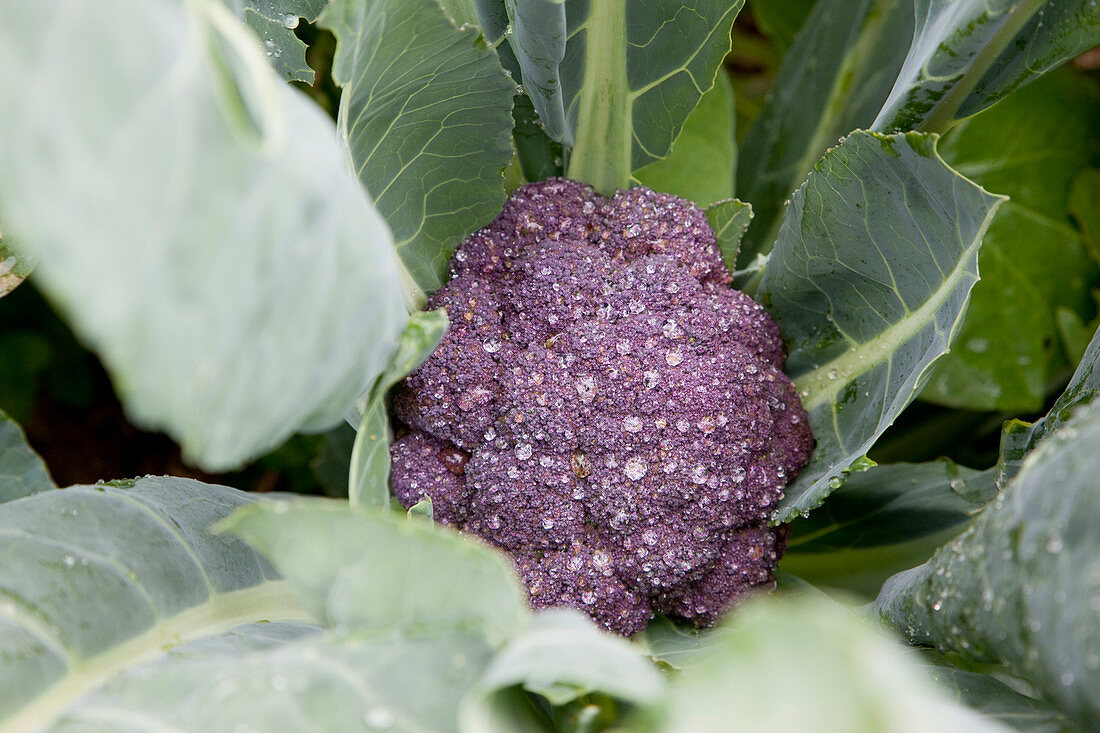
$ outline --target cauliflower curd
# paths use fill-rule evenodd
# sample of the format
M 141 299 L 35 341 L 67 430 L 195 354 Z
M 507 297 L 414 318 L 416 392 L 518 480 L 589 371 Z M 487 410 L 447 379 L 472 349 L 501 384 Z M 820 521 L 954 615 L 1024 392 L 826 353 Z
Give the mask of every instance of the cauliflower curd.
M 428 495 L 437 519 L 493 543 L 511 554 L 536 608 L 561 605 L 579 608 L 614 632 L 629 635 L 643 628 L 655 611 L 709 626 L 750 589 L 774 584 L 772 573 L 782 549 L 782 530 L 767 523 L 786 483 L 806 464 L 814 441 L 797 393 L 783 371 L 783 344 L 775 323 L 754 300 L 735 290 L 703 211 L 683 199 L 638 187 L 605 199 L 581 183 L 554 179 L 522 187 L 510 198 L 499 218 L 461 244 L 451 262 L 453 279 L 433 296 L 428 306 L 446 308 L 452 326 L 431 358 L 407 379 L 395 402 L 396 413 L 410 430 L 392 445 L 394 495 L 407 507 Z

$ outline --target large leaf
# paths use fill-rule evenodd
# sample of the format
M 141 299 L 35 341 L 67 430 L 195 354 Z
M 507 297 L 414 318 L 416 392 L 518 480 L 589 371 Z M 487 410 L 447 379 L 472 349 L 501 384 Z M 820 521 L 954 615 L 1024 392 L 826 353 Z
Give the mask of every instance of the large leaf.
M 512 159 L 512 99 L 517 87 L 505 74 L 493 51 L 482 43 L 477 28 L 456 28 L 434 0 L 333 0 L 319 21 L 334 32 L 339 43 L 332 73 L 343 88 L 338 125 L 350 151 L 357 175 L 391 228 L 410 281 L 405 284 L 416 300 L 445 282 L 448 257 L 462 239 L 497 215 L 504 198 L 502 171 Z
M 785 367 L 800 392 L 817 442 L 810 463 L 788 487 L 774 519 L 782 521 L 816 507 L 915 396 L 930 365 L 947 350 L 976 277 L 977 248 L 1001 197 L 993 196 L 947 167 L 935 152 L 935 137 L 913 133 L 891 136 L 856 131 L 825 156 L 793 196 L 757 295 L 774 317 L 791 350 Z
M 392 387 L 418 367 L 430 356 L 444 335 L 448 324 L 446 310 L 441 309 L 434 311 L 413 313 L 388 366 L 361 404 L 361 417 L 352 453 L 348 481 L 348 497 L 352 506 L 361 505 L 388 508 L 390 503 L 390 457 L 389 450 L 391 435 L 387 411 L 386 395 Z
M 242 537 L 266 555 L 298 593 L 304 606 L 327 626 L 372 631 L 404 629 L 411 633 L 459 626 L 479 629 L 496 645 L 513 635 L 528 619 L 526 596 L 505 556 L 469 537 L 422 522 L 354 510 L 339 501 L 304 499 L 257 504 L 244 508 L 219 525 L 219 530 Z
M 349 509 L 348 504 L 322 500 L 252 504 L 244 493 L 183 479 L 147 478 L 121 486 L 106 485 L 51 491 L 0 505 L 0 653 L 5 673 L 0 679 L 0 730 L 26 730 L 53 723 L 58 730 L 176 728 L 218 731 L 246 725 L 261 730 L 309 731 L 359 729 L 454 730 L 460 699 L 478 679 L 495 651 L 527 622 L 525 595 L 505 557 L 453 532 L 394 517 L 374 516 Z M 287 580 L 277 580 L 272 567 L 242 542 L 206 531 L 219 519 L 221 529 L 250 538 L 285 572 Z M 330 628 L 322 630 L 306 622 L 316 619 Z
M 724 56 L 730 49 L 731 25 L 745 0 L 656 0 L 644 4 L 622 0 L 566 0 L 569 39 L 560 72 L 568 125 L 573 134 L 574 145 L 568 167 L 568 177 L 590 183 L 604 195 L 629 186 L 631 172 L 667 155 L 691 111 L 712 84 Z
M 888 545 L 932 535 L 965 524 L 991 500 L 996 492 L 992 481 L 986 473 L 963 467 L 946 460 L 921 464 L 893 464 L 878 466 L 854 474 L 809 517 L 797 519 L 792 523 L 788 551 L 813 553 Z
M 28 3 L 0 0 L 0 61 L 7 70 L 0 83 L 0 218 L 19 233 L 20 245 L 38 256 L 37 282 L 63 311 L 78 334 L 100 353 L 133 420 L 146 427 L 166 430 L 181 442 L 188 457 L 211 469 L 230 468 L 273 447 L 303 426 L 318 428 L 333 424 L 381 370 L 405 319 L 389 233 L 347 171 L 344 153 L 326 117 L 306 97 L 279 82 L 250 33 L 215 1 L 113 0 L 92 4 L 61 0 Z
M 614 698 L 620 705 L 609 702 L 601 712 L 585 711 L 586 716 L 602 718 L 605 727 L 617 718 L 617 709 L 624 703 L 642 706 L 655 704 L 664 691 L 664 681 L 653 665 L 636 647 L 599 629 L 584 615 L 572 609 L 549 609 L 537 615 L 531 625 L 509 643 L 492 662 L 470 696 L 465 700 L 460 714 L 463 729 L 469 731 L 536 730 L 541 718 L 524 693 L 539 695 L 549 703 L 561 707 L 587 697 L 586 707 L 601 706 L 592 699 Z
M 1 730 L 22 730 L 53 722 L 56 730 L 180 728 L 198 730 L 252 729 L 299 731 L 366 729 L 455 730 L 459 701 L 480 677 L 494 651 L 527 620 L 525 597 L 504 557 L 459 535 L 399 519 L 367 515 L 331 500 L 246 506 L 221 523 L 221 528 L 250 537 L 286 572 L 288 581 L 274 581 L 271 567 L 240 542 L 209 534 L 205 528 L 248 499 L 240 492 L 179 479 L 143 479 L 129 489 L 105 486 L 71 488 L 9 503 L 0 508 L 0 538 L 13 536 L 0 575 L 0 649 L 6 665 L 0 682 Z M 61 653 L 74 669 L 33 700 L 37 681 Z M 252 623 L 286 618 L 319 619 L 328 630 L 303 623 Z
M 980 472 L 944 460 L 921 464 L 888 464 L 855 473 L 806 518 L 795 519 L 791 524 L 791 535 L 781 568 L 814 584 L 875 595 L 887 577 L 926 561 L 938 547 L 962 531 L 968 523 L 996 494 L 993 469 Z
M 660 717 L 662 731 L 713 731 L 729 729 L 730 721 L 736 721 L 738 731 L 798 731 L 802 733 L 871 733 L 887 730 L 897 733 L 936 731 L 981 732 L 1006 730 L 952 702 L 895 643 L 836 603 L 807 596 L 797 600 L 770 598 L 742 606 L 698 662 L 672 680 L 670 698 Z
M 56 488 L 43 461 L 27 444 L 19 426 L 0 410 L 0 504 L 15 499 Z
M 224 0 L 245 22 L 263 42 L 266 55 L 278 74 L 285 79 L 313 83 L 315 74 L 305 60 L 306 45 L 295 35 L 294 30 L 302 18 L 310 22 L 314 22 L 329 0 Z
M 1100 530 L 1094 518 L 1100 513 L 1100 452 L 1100 404 L 1089 404 L 1040 445 L 1026 460 L 1019 474 L 968 531 L 936 553 L 929 563 L 891 578 L 875 603 L 883 617 L 916 642 L 957 653 L 966 659 L 1003 664 L 1085 725 L 1094 728 L 1100 716 L 1100 624 L 1095 623 L 1100 604 Z
M 887 131 L 915 129 L 942 132 L 954 121 L 980 112 L 1010 92 L 1100 42 L 1100 5 L 1090 0 L 912 0 L 916 13 L 915 34 L 897 81 L 875 121 L 874 129 Z
M 1015 93 L 983 114 L 959 124 L 940 144 L 941 155 L 954 168 L 989 190 L 1009 195 L 1011 200 L 999 211 L 986 236 L 979 259 L 982 281 L 975 287 L 966 319 L 958 337 L 958 346 L 938 364 L 921 399 L 963 409 L 1035 412 L 1041 409 L 1049 386 L 1065 366 L 1058 324 L 1058 310 L 1065 308 L 1087 319 L 1093 306 L 1089 291 L 1097 282 L 1097 269 L 1067 214 L 1071 184 L 1087 165 L 1096 145 L 1094 130 L 1100 129 L 1100 93 L 1093 82 L 1067 71 L 1050 75 Z
M 5 673 L 0 678 L 0 730 L 23 730 L 50 723 L 76 699 L 122 671 L 161 654 L 165 648 L 251 622 L 308 619 L 285 583 L 278 581 L 271 567 L 241 541 L 211 536 L 205 529 L 250 499 L 245 493 L 184 479 L 146 477 L 126 487 L 112 485 L 80 486 L 58 491 L 46 491 L 0 505 L 0 659 Z
M 331 632 L 300 638 L 299 629 L 276 626 L 265 635 L 262 628 L 250 627 L 238 631 L 230 644 L 218 639 L 184 647 L 158 662 L 129 670 L 66 710 L 51 731 L 121 730 L 256 731 L 298 732 L 380 730 L 415 731 L 453 731 L 459 702 L 487 664 L 492 651 L 477 631 L 455 628 L 431 634 L 410 635 L 397 631 L 375 633 Z
M 911 0 L 819 0 L 779 69 L 773 92 L 742 145 L 737 174 L 739 196 L 752 203 L 756 216 L 744 243 L 738 266 L 746 267 L 757 254 L 769 252 L 780 223 L 783 205 L 827 148 L 853 129 L 869 127 L 889 92 L 903 61 L 904 47 L 899 50 L 899 39 L 911 36 L 913 23 Z
M 732 84 L 727 74 L 719 73 L 711 90 L 701 97 L 698 104 L 685 121 L 681 132 L 668 156 L 652 163 L 635 172 L 635 178 L 642 184 L 655 190 L 675 194 L 705 207 L 734 196 L 734 173 L 736 165 L 736 152 L 734 122 L 734 98 Z

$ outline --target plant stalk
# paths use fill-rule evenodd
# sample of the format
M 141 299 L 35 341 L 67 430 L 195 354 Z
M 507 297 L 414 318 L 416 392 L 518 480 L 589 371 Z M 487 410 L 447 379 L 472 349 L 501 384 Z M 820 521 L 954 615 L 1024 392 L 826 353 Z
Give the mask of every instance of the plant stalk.
M 627 86 L 626 47 L 626 0 L 599 0 L 591 3 L 589 17 L 585 25 L 585 67 L 578 102 L 578 119 L 575 144 L 569 162 L 567 177 L 589 183 L 602 195 L 612 195 L 616 189 L 628 187 L 630 182 L 632 141 L 631 100 Z

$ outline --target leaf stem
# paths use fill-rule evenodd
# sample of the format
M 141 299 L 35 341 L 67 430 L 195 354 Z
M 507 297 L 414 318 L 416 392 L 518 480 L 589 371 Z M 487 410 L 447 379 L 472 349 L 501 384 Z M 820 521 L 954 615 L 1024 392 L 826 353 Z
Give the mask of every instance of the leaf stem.
M 1026 25 L 1040 8 L 1046 4 L 1048 0 L 1025 0 L 1008 11 L 1008 16 L 989 40 L 974 57 L 970 65 L 959 80 L 932 109 L 928 115 L 917 127 L 918 131 L 942 133 L 954 124 L 956 113 L 1007 46 Z
M 576 143 L 569 161 L 568 177 L 592 184 L 601 194 L 610 195 L 617 189 L 630 186 L 632 136 L 630 98 L 627 86 L 626 0 L 599 0 L 592 3 L 585 29 L 585 64 L 578 104 Z

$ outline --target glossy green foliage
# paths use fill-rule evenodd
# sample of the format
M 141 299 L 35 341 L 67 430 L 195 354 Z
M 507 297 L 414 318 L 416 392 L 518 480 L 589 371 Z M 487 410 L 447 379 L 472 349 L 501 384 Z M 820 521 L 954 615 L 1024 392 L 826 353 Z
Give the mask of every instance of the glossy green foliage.
M 83 486 L 44 492 L 0 504 L 0 660 L 5 671 L 0 687 L 0 730 L 23 730 L 50 723 L 82 696 L 124 670 L 159 655 L 164 647 L 222 632 L 247 622 L 308 619 L 268 564 L 240 540 L 210 536 L 205 529 L 251 498 L 243 492 L 178 478 L 149 478 L 120 485 Z
M 964 530 L 971 519 L 992 499 L 996 491 L 994 470 L 976 471 L 945 460 L 921 464 L 889 464 L 854 473 L 808 517 L 796 519 L 791 523 L 791 536 L 780 567 L 798 577 L 824 587 L 838 588 L 874 597 L 887 577 L 926 561 L 939 546 Z
M 621 0 L 567 0 L 568 41 L 560 72 L 568 125 L 574 142 L 568 165 L 568 177 L 588 182 L 605 195 L 628 185 L 632 172 L 667 155 L 692 110 L 713 83 L 721 61 L 730 48 L 730 28 L 744 0 L 660 0 L 642 5 Z
M 259 38 L 263 44 L 265 54 L 279 75 L 284 79 L 312 83 L 315 75 L 305 60 L 306 45 L 293 32 L 302 19 L 313 23 L 327 4 L 328 0 L 224 0 Z
M 1093 404 L 1081 410 L 1040 443 L 1024 462 L 1019 473 L 967 532 L 937 552 L 928 563 L 890 579 L 875 604 L 884 618 L 914 641 L 976 661 L 1003 664 L 1088 727 L 1094 727 L 1100 713 L 1100 624 L 1096 623 L 1100 594 L 1100 534 L 1094 519 L 1100 508 L 1100 493 L 1096 479 L 1100 466 L 1096 445 L 1100 442 L 1100 405 Z
M 112 0 L 92 6 L 50 0 L 30 5 L 0 1 L 0 62 L 10 71 L 0 81 L 0 217 L 19 233 L 19 245 L 37 257 L 36 284 L 51 298 L 79 336 L 102 357 L 132 420 L 148 428 L 165 430 L 180 442 L 188 458 L 209 469 L 233 468 L 278 445 L 298 429 L 330 427 L 382 369 L 405 320 L 390 234 L 347 170 L 344 152 L 326 117 L 307 98 L 278 80 L 252 35 L 221 4 L 211 0 L 177 3 Z M 21 78 L 35 77 L 34 94 L 27 98 Z
M 757 254 L 771 251 L 785 204 L 819 158 L 847 132 L 869 126 L 894 83 L 904 55 L 904 45 L 897 40 L 911 35 L 913 19 L 905 0 L 819 0 L 781 64 L 773 92 L 743 143 L 737 173 L 739 194 L 753 205 L 756 217 L 746 237 L 739 265 L 744 268 Z
M 586 720 L 597 721 L 603 726 L 621 724 L 624 710 L 651 705 L 664 694 L 665 680 L 645 656 L 625 641 L 605 634 L 594 627 L 586 617 L 573 609 L 554 609 L 538 615 L 526 630 L 511 641 L 493 661 L 460 712 L 460 726 L 467 731 L 539 730 L 545 727 L 546 712 L 532 701 L 532 695 L 542 699 L 544 706 L 569 709 L 578 725 Z
M 446 264 L 454 248 L 467 235 L 493 218 L 505 199 L 501 173 L 511 159 L 512 99 L 515 89 L 491 49 L 484 45 L 476 28 L 457 28 L 433 0 L 334 0 L 319 21 L 335 33 L 338 43 L 333 74 L 343 88 L 338 126 L 348 146 L 355 171 L 394 235 L 396 249 L 405 267 L 407 292 L 415 303 L 446 281 Z
M 977 249 L 1000 200 L 953 171 L 937 156 L 934 137 L 914 133 L 892 137 L 857 131 L 828 153 L 792 198 L 757 296 L 773 315 L 790 348 L 786 369 L 800 391 L 817 443 L 809 464 L 789 486 L 774 519 L 781 522 L 815 508 L 842 480 L 845 471 L 867 451 L 917 393 L 931 364 L 946 352 L 976 278 Z
M 914 129 L 942 132 L 954 121 L 979 112 L 1022 85 L 1100 42 L 1100 6 L 1089 0 L 911 0 L 916 20 L 913 39 L 895 85 L 873 124 L 875 129 L 889 131 Z
M 736 152 L 734 124 L 734 97 L 731 83 L 727 74 L 720 72 L 712 89 L 701 97 L 698 104 L 688 117 L 680 134 L 667 156 L 636 171 L 634 176 L 641 184 L 658 191 L 676 194 L 705 207 L 734 196 L 734 171 L 736 167 Z
M 722 253 L 724 262 L 729 270 L 734 270 L 742 238 L 752 219 L 753 213 L 751 206 L 735 199 L 729 199 L 714 203 L 705 210 L 709 223 L 715 232 L 718 247 Z
M 325 625 L 380 631 L 403 629 L 413 631 L 456 626 L 480 629 L 494 645 L 503 642 L 527 623 L 526 603 L 509 562 L 498 552 L 449 530 L 365 511 L 356 511 L 339 502 L 300 499 L 253 506 L 239 512 L 218 526 L 218 531 L 242 537 L 268 557 L 296 591 L 306 608 Z

